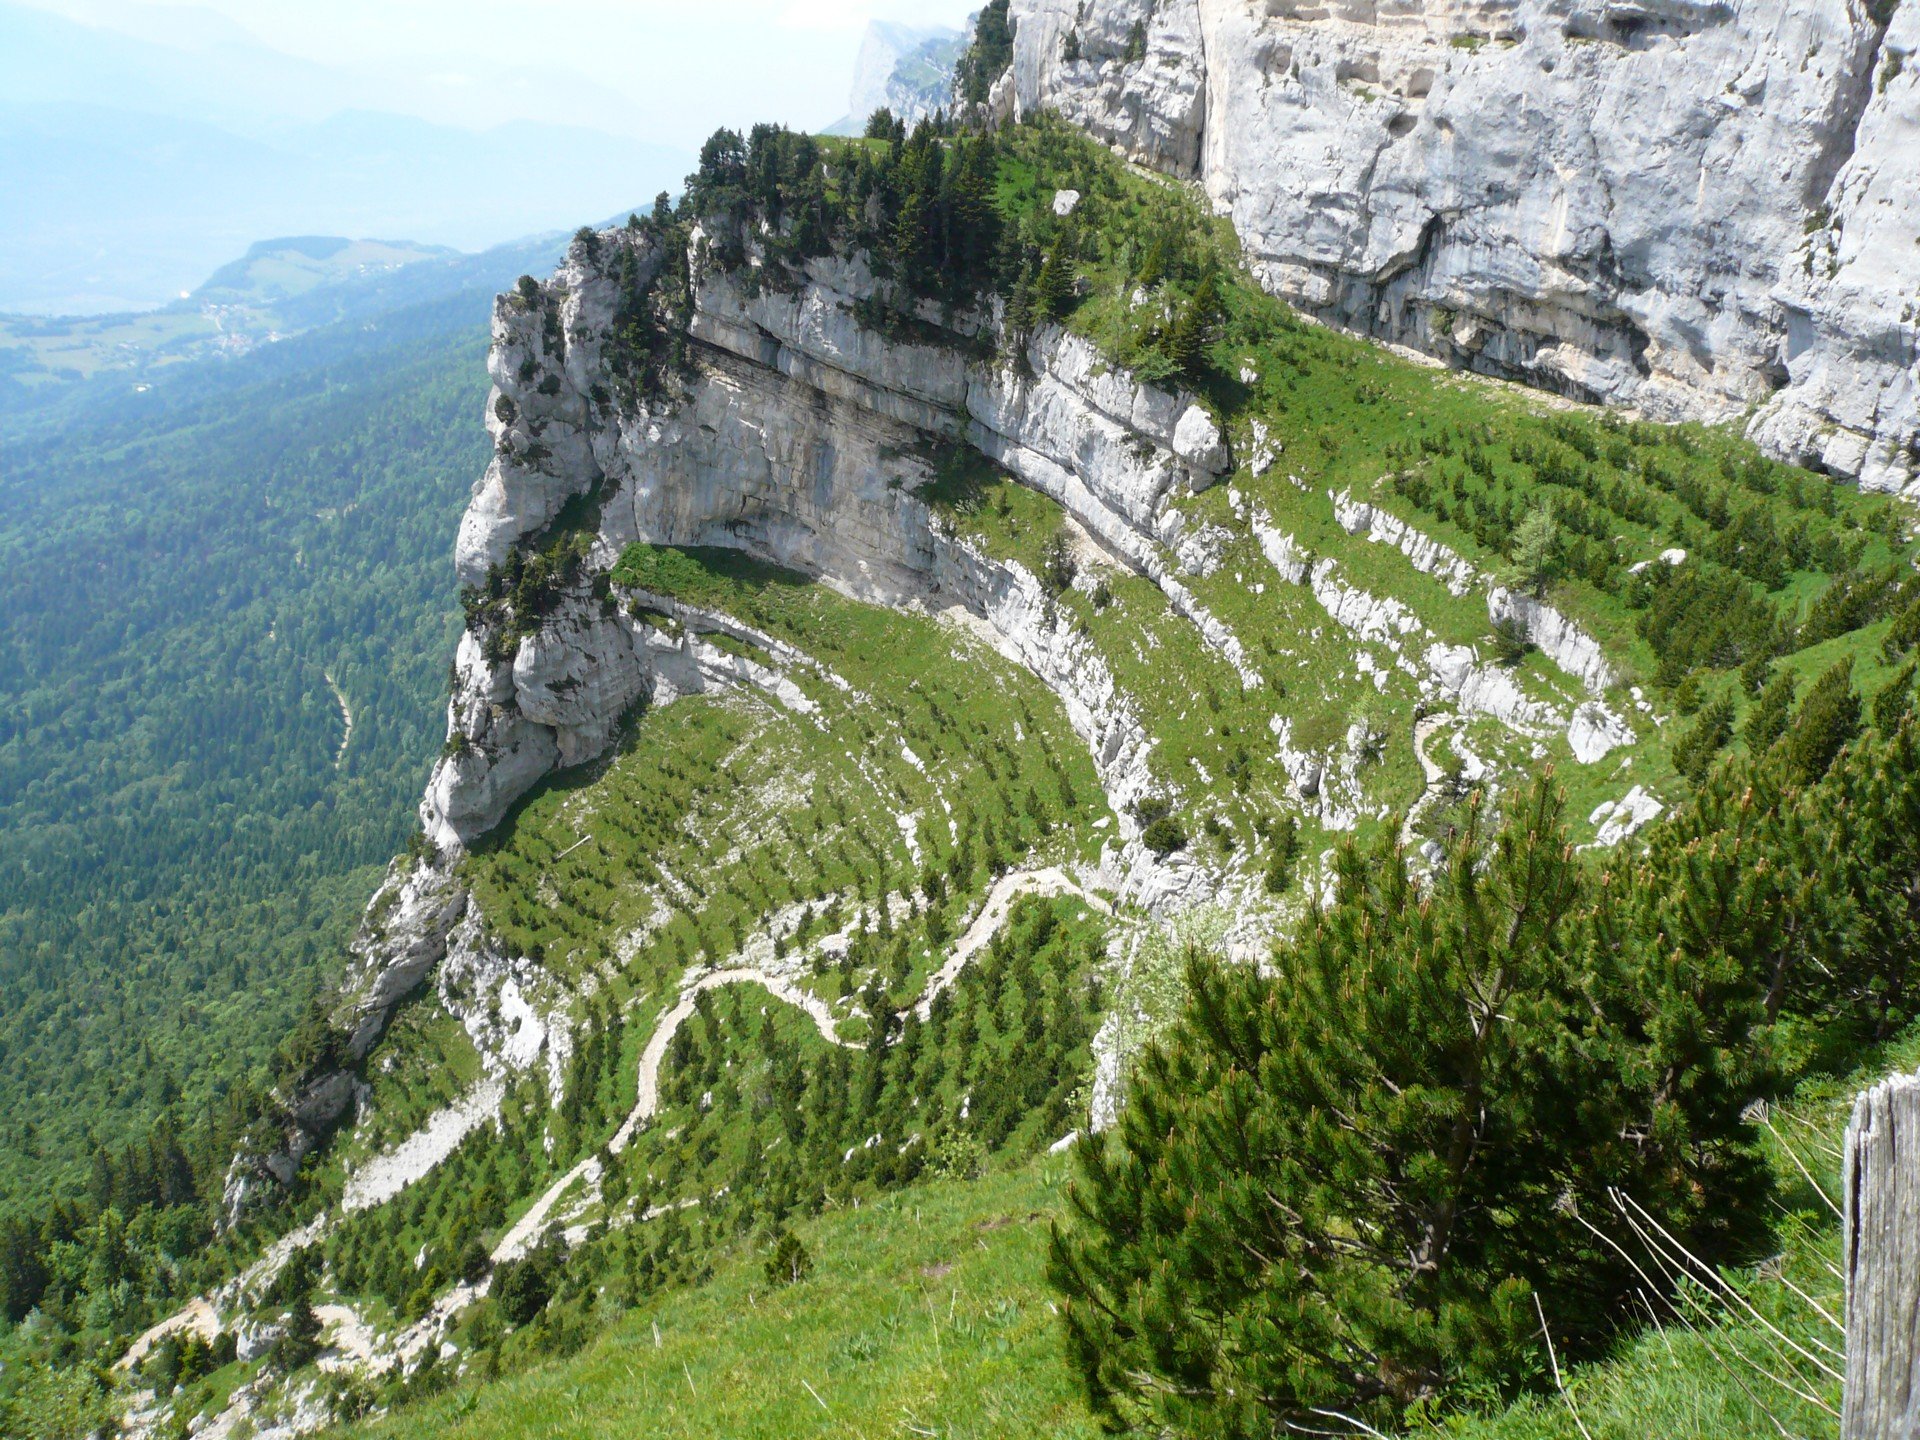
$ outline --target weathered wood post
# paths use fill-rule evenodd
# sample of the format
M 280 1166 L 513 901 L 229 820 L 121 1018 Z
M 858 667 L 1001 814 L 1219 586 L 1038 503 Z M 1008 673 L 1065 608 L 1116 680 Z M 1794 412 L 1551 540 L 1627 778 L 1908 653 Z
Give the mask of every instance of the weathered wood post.
M 1844 1156 L 1845 1216 L 1843 1260 L 1846 1280 L 1846 1359 L 1841 1440 L 1920 1440 L 1920 1076 L 1895 1076 L 1867 1090 L 1858 1099 L 1846 1134 Z

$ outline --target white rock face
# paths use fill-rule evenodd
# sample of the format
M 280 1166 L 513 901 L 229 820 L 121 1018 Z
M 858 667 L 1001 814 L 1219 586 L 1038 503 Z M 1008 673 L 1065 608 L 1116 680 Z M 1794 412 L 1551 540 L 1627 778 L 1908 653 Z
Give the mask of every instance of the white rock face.
M 1874 83 L 1842 169 L 1823 202 L 1827 225 L 1808 238 L 1798 264 L 1789 267 L 1774 295 L 1786 315 L 1785 364 L 1792 383 L 1756 423 L 1752 434 L 1771 449 L 1859 479 L 1867 488 L 1913 490 L 1920 463 L 1920 163 L 1920 6 L 1905 2 L 1895 9 L 1871 68 Z
M 1610 848 L 1619 844 L 1658 817 L 1666 807 L 1637 784 L 1619 801 L 1607 802 L 1596 808 L 1589 818 L 1589 822 L 1598 827 L 1593 848 Z
M 1920 6 L 1900 4 L 1884 33 L 1866 6 L 1833 0 L 1436 0 L 1408 7 L 1348 0 L 1012 0 L 1018 35 L 1007 104 L 1018 113 L 1049 106 L 1137 161 L 1202 182 L 1215 207 L 1232 218 L 1263 284 L 1327 322 L 1419 348 L 1455 364 L 1588 399 L 1631 404 L 1658 418 L 1732 419 L 1759 405 L 1752 433 L 1772 451 L 1886 488 L 1910 488 L 1920 473 L 1920 407 L 1914 311 L 1920 264 L 1920 66 L 1889 64 L 1920 49 Z M 1129 64 L 1126 37 L 1144 23 L 1146 55 Z M 1081 59 L 1062 58 L 1070 30 Z
M 1332 495 L 1337 522 L 1349 533 L 1392 546 L 1401 551 L 1416 568 L 1441 580 L 1452 595 L 1461 596 L 1470 591 L 1479 578 L 1475 567 L 1446 544 L 1371 504 L 1355 499 L 1348 490 Z
M 1413 611 L 1393 597 L 1375 595 L 1346 583 L 1337 562 L 1327 558 L 1312 562 L 1291 535 L 1278 531 L 1263 512 L 1254 512 L 1250 523 L 1266 557 L 1286 583 L 1306 586 L 1334 622 L 1358 638 L 1385 649 L 1395 665 L 1431 697 L 1452 701 L 1465 714 L 1487 715 L 1518 734 L 1538 739 L 1563 730 L 1579 761 L 1589 764 L 1635 741 L 1631 726 L 1597 699 L 1578 706 L 1570 719 L 1562 708 L 1528 695 L 1505 668 L 1483 662 L 1472 647 L 1450 645 L 1438 639 Z M 1524 599 L 1523 623 L 1551 637 L 1566 658 L 1562 666 L 1577 677 L 1594 669 L 1581 642 L 1598 654 L 1598 646 L 1550 606 Z M 1372 508 L 1346 505 L 1343 526 L 1356 533 L 1373 524 Z M 1310 785 L 1283 742 L 1281 757 L 1301 794 L 1313 795 L 1318 774 Z M 1522 599 L 1496 589 L 1492 594 L 1517 604 Z M 1370 511 L 1363 522 L 1356 510 Z M 1448 557 L 1454 552 L 1437 546 Z
M 1489 619 L 1493 624 L 1516 623 L 1532 642 L 1562 670 L 1581 681 L 1590 693 L 1598 697 L 1619 682 L 1619 675 L 1607 659 L 1598 641 L 1549 603 L 1497 586 L 1490 591 L 1488 599 Z
M 830 256 L 811 262 L 798 290 L 749 292 L 724 274 L 700 276 L 690 331 L 703 345 L 700 373 L 675 401 L 615 413 L 601 350 L 615 299 L 605 271 L 614 246 L 640 243 L 617 233 L 574 246 L 559 274 L 535 295 L 508 298 L 495 310 L 496 456 L 463 523 L 457 559 L 463 580 L 473 584 L 576 497 L 594 492 L 599 520 L 584 574 L 507 658 L 492 659 L 483 635 L 463 637 L 449 719 L 451 740 L 420 809 L 429 837 L 453 851 L 489 830 L 544 773 L 600 754 L 626 710 L 721 684 L 754 684 L 797 708 L 808 702 L 777 673 L 700 642 L 697 632 L 726 624 L 659 597 L 634 597 L 684 624 L 675 636 L 625 612 L 619 594 L 596 600 L 592 582 L 630 542 L 741 547 L 818 576 L 858 599 L 963 612 L 983 622 L 995 645 L 1057 690 L 1117 809 L 1145 792 L 1150 739 L 1089 642 L 1060 622 L 1037 579 L 1018 566 L 996 563 L 945 532 L 913 491 L 933 474 L 922 456 L 927 440 L 966 440 L 1063 506 L 1101 552 L 1149 577 L 1250 686 L 1261 683 L 1237 639 L 1178 579 L 1182 562 L 1204 569 L 1213 542 L 1204 528 L 1189 532 L 1172 503 L 1231 469 L 1230 447 L 1211 416 L 1190 397 L 1139 382 L 1059 327 L 1041 326 L 1018 365 L 973 358 L 968 346 L 892 340 L 856 323 L 853 305 L 874 286 L 864 263 Z M 1197 884 L 1179 866 L 1124 860 L 1137 897 L 1171 903 Z M 922 320 L 953 325 L 962 343 L 989 323 L 978 314 L 948 318 L 927 306 Z M 565 448 L 531 449 L 548 437 L 565 439 Z
M 1579 762 L 1590 764 L 1596 762 L 1614 749 L 1630 745 L 1634 738 L 1633 730 L 1622 718 L 1597 701 L 1589 701 L 1575 708 L 1568 730 L 1569 744 Z
M 512 291 L 495 299 L 489 370 L 495 389 L 488 402 L 487 423 L 495 442 L 495 457 L 475 490 L 456 543 L 456 571 L 463 585 L 481 585 L 490 566 L 501 563 L 514 542 L 538 532 L 557 516 L 567 501 L 590 490 L 601 479 L 589 436 L 611 400 L 600 386 L 601 342 L 610 329 L 618 301 L 617 287 L 603 265 L 605 247 L 629 251 L 640 282 L 657 272 L 661 257 L 657 245 L 642 236 L 619 230 L 605 233 L 589 245 L 576 239 L 555 278 L 529 295 Z
M 366 909 L 362 924 L 351 944 L 353 968 L 348 987 L 349 1048 L 354 1060 L 363 1058 L 381 1034 L 393 1009 L 445 955 L 449 933 L 468 911 L 468 893 L 442 868 L 396 862 Z

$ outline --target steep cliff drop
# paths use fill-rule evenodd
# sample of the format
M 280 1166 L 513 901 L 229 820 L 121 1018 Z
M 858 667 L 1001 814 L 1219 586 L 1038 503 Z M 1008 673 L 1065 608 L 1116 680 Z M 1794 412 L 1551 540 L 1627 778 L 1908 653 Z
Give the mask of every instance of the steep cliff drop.
M 1003 115 L 1051 108 L 1140 163 L 1202 183 L 1216 210 L 1232 218 L 1258 276 L 1275 293 L 1329 323 L 1573 397 L 1634 407 L 1653 419 L 1747 420 L 1750 434 L 1776 455 L 1884 490 L 1920 486 L 1920 356 L 1913 271 L 1920 231 L 1920 89 L 1920 6 L 1780 1 L 1377 5 L 1368 0 L 1252 5 L 1227 0 L 1013 0 L 1015 63 L 993 93 Z
M 915 490 L 933 478 L 929 447 L 964 441 L 1055 501 L 1113 558 L 1150 577 L 1199 625 L 1207 618 L 1161 555 L 1167 509 L 1178 494 L 1208 485 L 1229 466 L 1220 429 L 1201 405 L 1103 366 L 1090 343 L 1042 325 L 1017 356 L 979 358 L 991 317 L 962 314 L 940 341 L 890 338 L 861 323 L 854 312 L 878 287 L 862 262 L 830 256 L 808 262 L 798 291 L 749 290 L 735 274 L 697 266 L 689 324 L 694 367 L 684 395 L 623 412 L 607 400 L 605 344 L 618 298 L 615 255 L 629 247 L 651 264 L 650 242 L 620 232 L 579 241 L 552 282 L 499 302 L 493 358 L 496 455 L 462 526 L 456 564 L 463 582 L 477 587 L 589 494 L 596 522 L 582 537 L 584 558 L 538 630 L 510 646 L 481 626 L 461 640 L 449 754 L 438 764 L 421 811 L 428 836 L 451 852 L 486 832 L 543 773 L 597 755 L 629 706 L 726 681 L 709 658 L 605 603 L 605 576 L 628 543 L 735 546 L 807 573 L 858 599 L 942 611 L 957 605 L 990 624 L 1000 648 L 1058 690 L 1120 808 L 1142 791 L 1141 735 L 1097 655 L 1052 619 L 1038 580 L 1022 567 L 993 561 L 945 532 Z M 945 320 L 930 303 L 921 319 L 931 329 Z M 694 617 L 695 628 L 723 629 L 720 617 Z

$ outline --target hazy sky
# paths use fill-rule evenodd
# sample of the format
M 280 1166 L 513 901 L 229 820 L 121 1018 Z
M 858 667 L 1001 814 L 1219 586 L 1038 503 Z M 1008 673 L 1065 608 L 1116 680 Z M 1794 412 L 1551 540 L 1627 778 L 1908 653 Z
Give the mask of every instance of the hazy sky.
M 151 0 L 27 0 L 40 8 L 149 40 L 188 49 L 253 41 L 352 76 L 351 101 L 474 127 L 521 118 L 582 125 L 689 147 L 719 124 L 741 125 L 760 118 L 817 128 L 842 114 L 861 35 L 870 19 L 958 25 L 979 0 L 209 0 L 194 6 Z

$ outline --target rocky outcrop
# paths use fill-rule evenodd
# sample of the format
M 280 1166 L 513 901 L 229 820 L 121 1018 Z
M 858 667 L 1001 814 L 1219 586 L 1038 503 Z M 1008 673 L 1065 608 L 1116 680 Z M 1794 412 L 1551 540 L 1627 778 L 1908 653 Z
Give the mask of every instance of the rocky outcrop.
M 1597 640 L 1551 604 L 1526 594 L 1495 585 L 1488 595 L 1489 619 L 1495 625 L 1512 624 L 1563 671 L 1581 682 L 1590 693 L 1598 697 L 1619 683 L 1619 676 Z
M 1473 647 L 1443 643 L 1409 607 L 1392 597 L 1376 595 L 1347 583 L 1336 560 L 1311 557 L 1292 536 L 1275 528 L 1269 516 L 1257 510 L 1251 514 L 1251 525 L 1263 553 L 1284 582 L 1304 586 L 1336 624 L 1362 641 L 1384 648 L 1392 664 L 1414 681 L 1426 697 L 1455 704 L 1463 714 L 1489 716 L 1516 733 L 1537 739 L 1562 731 L 1580 763 L 1591 763 L 1635 741 L 1633 727 L 1599 700 L 1588 700 L 1568 714 L 1555 704 L 1529 696 L 1505 668 L 1482 661 Z M 1489 597 L 1493 620 L 1513 616 L 1559 664 L 1597 692 L 1614 679 L 1595 642 L 1549 605 L 1496 588 Z M 1396 521 L 1378 534 L 1402 537 L 1412 549 L 1444 568 L 1453 552 Z M 1336 496 L 1336 508 L 1349 532 L 1374 534 L 1371 506 L 1363 525 L 1351 503 Z M 1300 774 L 1282 747 L 1282 757 L 1302 794 L 1314 793 L 1300 784 Z
M 610 402 L 607 344 L 619 269 L 658 265 L 644 237 L 618 232 L 576 242 L 553 281 L 496 305 L 492 412 L 497 451 L 462 525 L 455 561 L 463 582 L 480 586 L 511 551 L 550 529 L 571 501 L 592 495 L 597 512 L 586 566 L 537 624 L 507 646 L 494 632 L 470 631 L 459 647 L 447 753 L 436 768 L 421 810 L 435 844 L 455 851 L 489 829 L 545 773 L 598 755 L 632 705 L 722 680 L 688 642 L 629 614 L 601 577 L 629 543 L 736 546 L 820 577 L 856 598 L 942 610 L 957 605 L 988 623 L 1003 648 L 1057 688 L 1120 805 L 1144 786 L 1144 736 L 1086 643 L 1055 624 L 1038 581 L 1018 567 L 996 564 L 943 531 L 914 490 L 933 476 L 928 445 L 966 441 L 1056 501 L 1103 551 L 1152 579 L 1250 685 L 1259 683 L 1234 636 L 1182 585 L 1172 551 L 1185 529 L 1172 501 L 1226 473 L 1232 459 L 1216 422 L 1191 398 L 1143 384 L 1104 363 L 1088 342 L 1042 325 L 1016 357 L 997 354 L 992 316 L 921 311 L 922 336 L 884 335 L 855 318 L 876 283 L 857 257 L 812 260 L 798 288 L 759 287 L 717 270 L 698 274 L 689 333 L 696 343 L 695 373 L 673 397 L 623 409 Z
M 1664 813 L 1665 805 L 1637 784 L 1619 801 L 1604 802 L 1589 815 L 1589 823 L 1597 827 L 1592 848 L 1610 848 L 1622 843 Z
M 229 1222 L 237 1221 L 252 1205 L 267 1179 L 288 1186 L 304 1160 L 361 1102 L 366 1088 L 357 1071 L 399 1005 L 447 954 L 449 937 L 468 912 L 468 894 L 445 867 L 423 861 L 397 860 L 370 901 L 351 946 L 350 970 L 332 1022 L 341 1043 L 280 1092 L 275 1126 L 235 1156 L 224 1184 L 223 1208 Z
M 1332 493 L 1336 521 L 1348 532 L 1397 549 L 1420 571 L 1441 580 L 1453 596 L 1463 596 L 1471 590 L 1479 578 L 1476 568 L 1447 545 L 1372 504 L 1354 499 L 1350 491 Z
M 1202 183 L 1215 207 L 1233 219 L 1256 273 L 1271 290 L 1326 322 L 1421 349 L 1453 364 L 1581 398 L 1631 405 L 1656 418 L 1736 419 L 1758 406 L 1751 433 L 1776 453 L 1884 488 L 1911 488 L 1920 474 L 1915 313 L 1920 172 L 1910 161 L 1920 137 L 1920 9 L 1828 0 L 1450 0 L 1389 8 L 1364 0 L 1013 0 L 1017 50 L 1003 98 L 1016 114 L 1049 107 L 1138 161 Z
M 346 990 L 345 1025 L 348 1060 L 362 1061 L 383 1032 L 395 1008 L 446 954 L 449 934 L 468 912 L 468 893 L 445 868 L 434 864 L 398 861 L 390 869 L 385 882 L 369 903 L 361 926 L 350 946 L 352 966 Z
M 1600 696 L 1619 682 L 1619 676 L 1597 640 L 1554 606 L 1538 598 L 1492 584 L 1488 591 L 1489 621 L 1495 626 L 1511 625 L 1593 695 Z M 1337 522 L 1349 533 L 1397 548 L 1418 570 L 1441 580 L 1455 597 L 1466 595 L 1483 578 L 1473 565 L 1448 546 L 1388 512 L 1354 498 L 1349 491 L 1330 492 Z
M 922 26 L 875 20 L 870 22 L 857 55 L 847 117 L 833 128 L 838 133 L 861 134 L 870 115 L 883 106 L 909 126 L 939 111 L 953 108 L 953 70 L 967 42 L 961 31 L 943 26 Z

